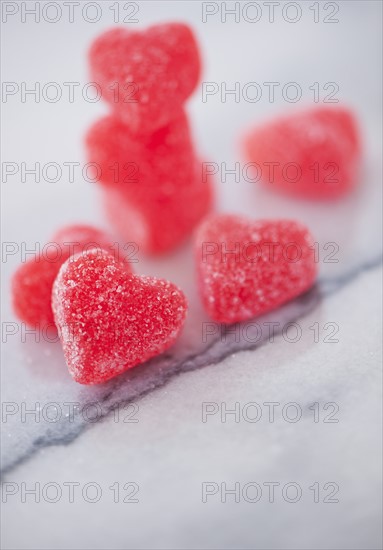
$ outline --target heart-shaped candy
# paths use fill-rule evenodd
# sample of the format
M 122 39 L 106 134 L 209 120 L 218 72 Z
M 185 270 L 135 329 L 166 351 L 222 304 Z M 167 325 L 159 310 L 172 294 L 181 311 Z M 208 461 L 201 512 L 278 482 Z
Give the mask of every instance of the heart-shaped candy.
M 187 302 L 182 292 L 173 284 L 168 281 L 133 275 L 126 272 L 124 266 L 103 250 L 91 250 L 63 264 L 53 286 L 52 305 L 67 364 L 72 377 L 78 382 L 84 384 L 96 384 L 101 383 L 159 354 L 167 349 L 174 343 L 182 328 L 187 310 Z
M 112 239 L 109 235 L 93 227 L 85 225 L 73 225 L 61 229 L 53 235 L 51 239 L 35 256 L 19 266 L 13 275 L 11 287 L 13 307 L 18 317 L 28 325 L 34 327 L 38 325 L 40 329 L 54 328 L 54 321 L 51 303 L 52 285 L 62 264 L 72 256 L 90 248 L 100 247 L 114 253 Z M 130 271 L 130 265 L 126 262 L 126 269 Z
M 87 134 L 88 160 L 97 165 L 99 181 L 106 190 L 105 197 L 105 204 L 109 219 L 125 241 L 136 241 L 142 250 L 151 253 L 162 253 L 172 249 L 183 241 L 200 221 L 211 209 L 213 198 L 211 175 L 203 176 L 202 163 L 196 160 L 187 118 L 182 109 L 168 125 L 139 141 L 133 136 L 129 128 L 115 116 L 107 116 L 95 123 Z
M 126 242 L 136 242 L 144 252 L 152 254 L 161 254 L 172 250 L 183 242 L 192 232 L 196 226 L 212 208 L 213 198 L 212 176 L 208 174 L 205 182 L 201 174 L 201 163 L 196 162 L 193 177 L 189 186 L 180 186 L 178 190 L 164 195 L 157 193 L 148 193 L 145 200 L 139 201 L 132 199 L 120 189 L 104 192 L 104 204 L 106 213 L 110 223 Z M 170 186 L 172 181 L 181 180 L 178 176 L 168 178 Z
M 149 193 L 165 197 L 174 193 L 178 188 L 191 185 L 196 159 L 188 120 L 184 110 L 179 110 L 170 123 L 148 136 L 143 137 L 139 140 L 133 135 L 129 127 L 117 117 L 112 115 L 105 116 L 94 123 L 87 132 L 86 141 L 89 162 L 97 165 L 97 172 L 95 176 L 100 183 L 109 188 L 118 188 L 134 199 L 139 202 L 145 202 Z
M 148 134 L 167 124 L 195 88 L 200 77 L 200 58 L 197 43 L 191 30 L 187 25 L 178 23 L 169 23 L 151 26 L 144 31 L 135 31 L 119 28 L 105 32 L 94 41 L 89 52 L 89 57 L 92 80 L 99 84 L 103 97 L 135 133 Z
M 358 178 L 360 159 L 360 141 L 358 129 L 352 111 L 342 107 L 317 107 L 281 117 L 254 129 L 247 137 L 245 141 L 246 157 L 254 164 L 253 180 L 261 179 L 265 183 L 284 192 L 290 193 L 313 199 L 334 199 L 352 189 Z
M 253 221 L 232 215 L 216 215 L 203 222 L 196 233 L 195 252 L 200 292 L 205 309 L 211 318 L 220 323 L 232 323 L 249 319 L 275 308 L 304 292 L 313 285 L 317 272 L 314 251 L 314 242 L 307 228 L 298 222 L 287 220 L 267 220 Z

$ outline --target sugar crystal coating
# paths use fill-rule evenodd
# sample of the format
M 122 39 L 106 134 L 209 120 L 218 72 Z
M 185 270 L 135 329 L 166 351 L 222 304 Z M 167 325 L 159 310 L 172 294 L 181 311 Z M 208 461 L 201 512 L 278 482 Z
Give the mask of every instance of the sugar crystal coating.
M 317 272 L 314 253 L 314 242 L 307 228 L 297 222 L 289 220 L 266 220 L 252 221 L 236 215 L 214 215 L 204 221 L 196 232 L 195 245 L 195 255 L 200 293 L 206 311 L 213 320 L 223 323 L 233 323 L 249 319 L 273 309 L 306 291 L 313 285 Z
M 105 251 L 91 250 L 63 264 L 53 286 L 52 305 L 68 368 L 73 378 L 78 382 L 84 384 L 99 384 L 163 352 L 174 343 L 181 330 L 186 316 L 187 304 L 183 294 L 173 283 L 149 277 L 141 277 L 127 273 L 117 261 Z
M 155 254 L 165 253 L 180 245 L 191 233 L 195 227 L 211 209 L 213 197 L 210 179 L 205 183 L 201 177 L 201 163 L 195 163 L 194 183 L 187 187 L 181 187 L 173 193 L 166 196 L 162 196 L 158 194 L 149 195 L 146 201 L 140 205 L 118 190 L 106 191 L 104 195 L 104 205 L 107 216 L 110 222 L 125 241 L 137 243 L 144 252 Z
M 327 199 L 336 198 L 352 189 L 358 178 L 360 159 L 360 140 L 357 126 L 352 111 L 342 107 L 316 107 L 284 116 L 264 124 L 250 132 L 244 142 L 246 158 L 257 165 L 253 171 L 254 180 L 261 178 L 263 182 L 282 191 L 313 199 Z
M 104 203 L 109 220 L 125 240 L 137 242 L 144 251 L 152 253 L 161 253 L 170 250 L 182 242 L 191 232 L 197 224 L 211 210 L 213 197 L 211 176 L 204 177 L 202 173 L 202 163 L 196 160 L 187 119 L 183 111 L 179 111 L 171 123 L 147 137 L 138 141 L 131 133 L 128 127 L 114 116 L 107 116 L 97 122 L 89 131 L 87 137 L 88 159 L 99 167 L 99 180 L 105 189 Z
M 195 162 L 195 153 L 187 116 L 183 110 L 179 110 L 170 123 L 148 136 L 137 139 L 126 124 L 121 121 L 118 117 L 109 115 L 98 120 L 88 131 L 86 138 L 86 144 L 89 162 L 97 164 L 98 174 L 98 181 L 105 186 L 122 189 L 124 193 L 138 201 L 145 202 L 149 193 L 164 196 L 172 194 L 181 186 L 188 186 L 194 174 Z
M 52 285 L 61 265 L 72 255 L 84 252 L 90 246 L 104 248 L 112 253 L 111 237 L 102 231 L 87 225 L 73 225 L 62 228 L 54 234 L 49 242 L 41 250 L 37 256 L 20 265 L 13 275 L 11 283 L 11 288 L 13 307 L 15 312 L 20 319 L 30 326 L 38 325 L 43 328 L 54 324 L 51 302 Z M 126 263 L 126 269 L 130 270 L 130 266 Z
M 195 88 L 200 76 L 200 58 L 197 43 L 191 30 L 187 25 L 179 23 L 166 23 L 152 26 L 143 31 L 135 31 L 119 28 L 106 31 L 94 41 L 89 52 L 89 58 L 92 80 L 99 84 L 104 98 L 135 133 L 148 134 L 167 124 Z

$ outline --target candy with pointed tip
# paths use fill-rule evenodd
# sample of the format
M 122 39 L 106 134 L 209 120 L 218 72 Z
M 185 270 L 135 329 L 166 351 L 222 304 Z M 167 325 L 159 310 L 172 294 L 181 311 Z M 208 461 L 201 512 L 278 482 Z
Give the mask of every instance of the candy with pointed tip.
M 246 137 L 244 145 L 246 158 L 253 163 L 253 181 L 261 180 L 271 187 L 289 193 L 312 199 L 334 199 L 350 191 L 356 183 L 359 175 L 360 155 L 361 150 L 359 133 L 353 113 L 344 107 L 317 107 L 281 117 L 255 128 Z
M 182 328 L 186 316 L 187 306 L 186 300 L 181 290 L 168 281 L 147 277 L 141 277 L 127 273 L 123 266 L 105 251 L 91 250 L 63 264 L 54 283 L 52 295 L 52 305 L 68 368 L 75 381 L 84 384 L 96 384 L 104 382 L 141 363 L 165 351 L 175 342 Z
M 205 308 L 210 317 L 215 321 L 228 324 L 249 319 L 276 308 L 309 289 L 314 283 L 317 271 L 314 252 L 314 241 L 307 228 L 298 222 L 287 220 L 264 220 L 254 221 L 233 215 L 215 215 L 204 221 L 196 232 L 195 247 L 195 255 L 200 293 Z

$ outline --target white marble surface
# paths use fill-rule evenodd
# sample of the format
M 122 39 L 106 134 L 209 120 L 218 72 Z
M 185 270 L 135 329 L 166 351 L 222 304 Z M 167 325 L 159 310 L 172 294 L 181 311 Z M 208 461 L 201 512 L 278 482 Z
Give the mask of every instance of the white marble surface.
M 381 163 L 381 86 L 378 43 L 380 3 L 340 2 L 339 24 L 315 24 L 305 1 L 302 20 L 294 26 L 279 19 L 271 25 L 265 18 L 256 24 L 210 22 L 202 25 L 200 2 L 141 2 L 140 25 L 173 18 L 189 21 L 196 30 L 206 58 L 204 80 L 222 82 L 298 82 L 305 91 L 306 104 L 313 100 L 307 89 L 313 82 L 338 82 L 339 98 L 357 111 L 364 138 L 364 165 L 359 188 L 353 195 L 334 205 L 305 203 L 281 197 L 244 181 L 217 183 L 218 210 L 241 212 L 254 217 L 296 217 L 309 225 L 322 251 L 326 242 L 338 244 L 337 263 L 325 263 L 321 255 L 319 284 L 311 292 L 257 323 L 298 321 L 303 338 L 292 344 L 279 335 L 271 344 L 264 329 L 259 345 L 252 351 L 238 351 L 252 346 L 244 338 L 201 342 L 201 324 L 206 319 L 195 293 L 189 244 L 169 258 L 154 261 L 140 256 L 136 271 L 168 277 L 185 288 L 192 305 L 185 334 L 171 354 L 97 389 L 78 386 L 68 377 L 59 345 L 20 339 L 20 333 L 7 339 L 2 355 L 2 401 L 31 406 L 56 402 L 64 412 L 66 402 L 99 402 L 102 416 L 134 399 L 139 423 L 116 422 L 112 413 L 92 426 L 81 414 L 52 423 L 13 415 L 2 421 L 2 464 L 5 483 L 32 483 L 97 482 L 104 492 L 100 502 L 92 504 L 77 496 L 72 504 L 64 497 L 57 503 L 22 501 L 18 493 L 2 505 L 4 548 L 379 548 L 381 425 L 380 389 Z M 110 3 L 104 1 L 103 18 L 95 25 L 76 20 L 73 24 L 21 23 L 16 17 L 2 27 L 5 46 L 3 81 L 86 82 L 85 50 L 91 39 L 111 22 Z M 3 122 L 7 137 L 3 145 L 3 160 L 18 162 L 84 162 L 81 141 L 85 129 L 105 108 L 98 102 L 23 103 L 16 96 L 5 104 Z M 44 243 L 60 224 L 83 220 L 104 226 L 95 186 L 78 179 L 73 183 L 22 182 L 15 176 L 3 185 L 3 242 Z M 233 163 L 239 160 L 238 140 L 241 132 L 259 119 L 292 107 L 285 102 L 223 103 L 216 99 L 203 103 L 198 91 L 189 106 L 198 147 L 210 161 Z M 265 495 L 258 503 L 221 503 L 218 494 L 201 503 L 201 483 L 298 482 L 303 490 L 302 500 L 294 505 L 279 498 L 271 504 Z M 294 424 L 278 417 L 275 422 L 219 422 L 218 415 L 201 422 L 202 402 L 232 403 L 297 402 L 303 410 L 302 420 Z M 2 322 L 16 322 L 9 304 L 9 277 L 21 259 L 15 255 L 2 264 Z M 139 485 L 139 503 L 113 503 L 109 485 L 131 481 Z M 312 503 L 313 492 L 308 489 L 314 482 L 339 484 L 339 504 Z M 338 423 L 313 422 L 310 404 L 336 402 Z M 339 325 L 338 343 L 323 343 L 326 322 Z M 313 323 L 321 325 L 320 343 L 313 343 Z

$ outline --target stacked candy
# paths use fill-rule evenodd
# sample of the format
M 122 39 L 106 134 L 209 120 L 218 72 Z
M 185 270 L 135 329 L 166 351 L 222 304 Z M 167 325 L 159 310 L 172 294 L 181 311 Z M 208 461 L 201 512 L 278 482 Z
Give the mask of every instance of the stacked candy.
M 87 142 L 89 160 L 97 165 L 99 172 L 99 181 L 103 185 L 105 206 L 109 219 L 125 240 L 137 242 L 142 250 L 152 253 L 162 253 L 170 250 L 182 242 L 210 209 L 212 201 L 211 183 L 202 180 L 201 165 L 194 150 L 188 120 L 184 110 L 184 103 L 197 85 L 200 73 L 200 60 L 197 43 L 190 29 L 186 25 L 175 23 L 152 26 L 143 32 L 133 32 L 122 29 L 109 31 L 100 36 L 93 44 L 90 51 L 90 63 L 92 79 L 100 85 L 103 96 L 112 108 L 112 113 L 99 121 L 88 131 Z

